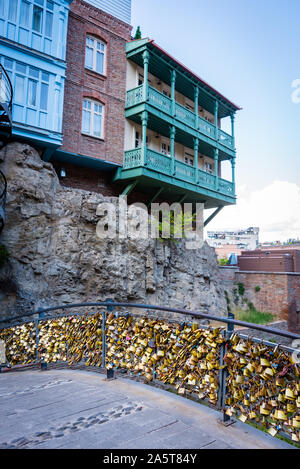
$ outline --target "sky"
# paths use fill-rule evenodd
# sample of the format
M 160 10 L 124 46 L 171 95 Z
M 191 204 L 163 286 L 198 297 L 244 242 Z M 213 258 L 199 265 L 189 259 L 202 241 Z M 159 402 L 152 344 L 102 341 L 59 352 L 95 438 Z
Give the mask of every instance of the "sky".
M 300 42 L 299 20 L 300 16 L 300 0 L 184 0 L 132 0 L 132 13 L 133 35 L 140 24 L 143 37 L 149 37 L 232 101 L 244 109 L 237 113 L 235 127 L 237 154 L 236 167 L 237 205 L 224 208 L 208 226 L 208 230 L 238 229 L 260 226 L 260 242 L 282 240 L 290 238 L 300 238 L 300 62 L 299 58 Z M 229 130 L 228 123 L 224 120 L 223 130 Z M 230 179 L 230 173 L 225 170 L 224 177 Z

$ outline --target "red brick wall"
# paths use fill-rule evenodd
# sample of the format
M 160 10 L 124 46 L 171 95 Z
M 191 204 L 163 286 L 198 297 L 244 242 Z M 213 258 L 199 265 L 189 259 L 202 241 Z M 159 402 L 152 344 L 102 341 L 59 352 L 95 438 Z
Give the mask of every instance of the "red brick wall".
M 125 43 L 130 40 L 131 26 L 126 24 L 106 13 L 81 0 L 75 0 L 71 3 L 70 10 L 67 43 L 67 64 L 65 88 L 65 95 L 63 121 L 63 141 L 62 150 L 94 157 L 122 164 L 123 160 L 125 116 L 124 112 L 126 91 L 126 66 Z M 101 101 L 105 106 L 104 140 L 82 135 L 81 130 L 82 100 L 85 96 Z M 107 43 L 107 75 L 103 76 L 85 69 L 85 46 L 87 33 L 98 37 Z
M 220 267 L 220 275 L 225 289 L 232 292 L 239 282 L 244 285 L 245 291 L 243 297 L 252 302 L 257 310 L 270 312 L 274 314 L 280 319 L 287 320 L 291 326 L 291 330 L 300 331 L 300 314 L 296 312 L 300 310 L 300 273 L 285 273 L 263 272 L 248 272 L 240 271 L 234 268 L 226 267 Z M 255 287 L 260 287 L 260 291 L 255 291 Z

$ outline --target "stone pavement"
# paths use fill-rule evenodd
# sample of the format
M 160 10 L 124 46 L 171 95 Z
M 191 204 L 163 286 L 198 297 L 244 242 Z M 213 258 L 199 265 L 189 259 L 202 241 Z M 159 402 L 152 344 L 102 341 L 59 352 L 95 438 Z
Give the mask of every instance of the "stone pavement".
M 0 448 L 20 448 L 123 449 L 285 449 L 294 449 L 290 445 L 239 422 L 226 428 L 217 422 L 221 414 L 207 407 L 168 392 L 123 378 L 111 381 L 105 381 L 105 376 L 98 373 L 78 370 L 64 370 L 52 369 L 45 372 L 37 370 L 0 374 Z

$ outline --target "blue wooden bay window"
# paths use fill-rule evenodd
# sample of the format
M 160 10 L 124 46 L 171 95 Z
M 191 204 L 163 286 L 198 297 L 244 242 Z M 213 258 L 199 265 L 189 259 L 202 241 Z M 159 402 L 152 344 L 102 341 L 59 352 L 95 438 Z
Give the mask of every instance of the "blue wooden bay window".
M 0 0 L 0 35 L 13 41 L 34 49 L 64 60 L 66 51 L 65 40 L 67 29 L 68 3 L 72 0 L 62 0 L 59 2 L 56 0 Z
M 14 92 L 13 111 L 13 121 L 19 123 L 55 132 L 61 132 L 61 119 L 55 118 L 55 106 L 57 107 L 56 114 L 60 114 L 61 99 L 57 100 L 56 92 L 59 91 L 60 84 L 56 82 L 56 75 L 47 71 L 41 69 L 4 56 L 3 55 L 0 59 L 11 80 Z

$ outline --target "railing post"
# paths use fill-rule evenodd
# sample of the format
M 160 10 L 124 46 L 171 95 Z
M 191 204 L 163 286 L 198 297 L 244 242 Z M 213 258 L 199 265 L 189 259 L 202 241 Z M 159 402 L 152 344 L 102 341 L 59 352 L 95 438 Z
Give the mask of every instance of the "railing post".
M 176 72 L 173 68 L 171 71 L 171 90 L 172 108 L 172 115 L 174 118 L 175 114 L 176 107 L 175 94 L 175 90 L 176 76 Z
M 218 169 L 219 155 L 219 151 L 216 147 L 214 150 L 214 167 L 215 185 L 215 190 L 218 190 L 219 188 L 219 184 Z
M 194 159 L 195 177 L 195 182 L 197 185 L 198 181 L 198 156 L 199 142 L 198 138 L 194 138 Z
M 143 54 L 143 58 L 144 74 L 143 93 L 143 101 L 145 102 L 147 101 L 148 93 L 148 80 L 149 62 L 149 52 L 147 49 Z
M 147 132 L 148 116 L 148 112 L 143 110 L 141 118 L 142 124 L 142 147 L 141 151 L 142 157 L 142 165 L 145 166 L 147 165 Z
M 233 193 L 235 196 L 235 157 L 234 157 L 232 158 L 231 158 L 232 174 L 232 179 Z
M 115 379 L 115 372 L 114 368 L 110 368 L 112 369 L 107 369 L 107 380 L 110 380 Z M 110 299 L 107 299 L 106 302 L 108 304 L 107 307 L 107 311 L 108 313 L 112 313 L 114 310 L 114 306 L 113 306 L 109 304 L 114 302 Z M 104 351 L 104 352 L 106 356 L 106 328 L 105 328 L 103 329 L 102 330 L 102 337 L 104 337 L 104 341 L 105 343 L 103 347 Z M 105 365 L 105 356 L 104 357 L 104 367 Z M 105 322 L 106 324 L 106 319 Z M 103 355 L 102 358 L 103 360 Z
M 36 333 L 36 360 L 38 364 L 40 358 L 39 353 L 38 346 L 39 348 L 39 323 L 44 319 L 45 315 L 43 312 L 41 312 L 37 311 L 38 315 L 38 317 L 35 321 Z M 46 371 L 47 369 L 47 362 L 41 361 L 40 363 L 41 367 L 41 371 Z
M 172 176 L 175 175 L 176 170 L 175 165 L 175 138 L 176 130 L 175 126 L 171 126 L 170 129 L 170 148 L 172 163 L 171 161 L 172 166 L 171 173 L 172 171 Z
M 195 86 L 194 91 L 195 103 L 194 101 L 195 107 L 194 105 L 195 119 L 195 127 L 198 132 L 199 120 L 199 116 L 198 112 L 199 104 L 199 90 L 198 86 Z
M 218 118 L 219 104 L 217 100 L 215 102 L 215 138 L 217 142 L 219 138 L 218 123 Z
M 223 371 L 222 375 L 221 392 L 221 406 L 223 414 L 223 422 L 226 426 L 234 422 L 229 418 L 231 417 L 226 414 L 225 405 L 226 407 L 226 382 L 228 374 L 227 368 L 225 368 L 221 371 Z M 223 360 L 227 350 L 229 343 L 230 338 L 232 335 L 234 331 L 234 325 L 235 324 L 231 323 L 227 325 L 227 331 L 225 332 L 226 342 L 222 345 L 224 345 L 224 354 L 222 360 L 222 361 L 224 365 L 224 360 Z M 230 312 L 228 312 L 228 318 L 234 320 L 234 314 Z
M 231 117 L 231 129 L 232 143 L 232 147 L 234 150 L 235 146 L 235 131 L 234 127 L 235 115 L 233 112 L 230 117 Z

